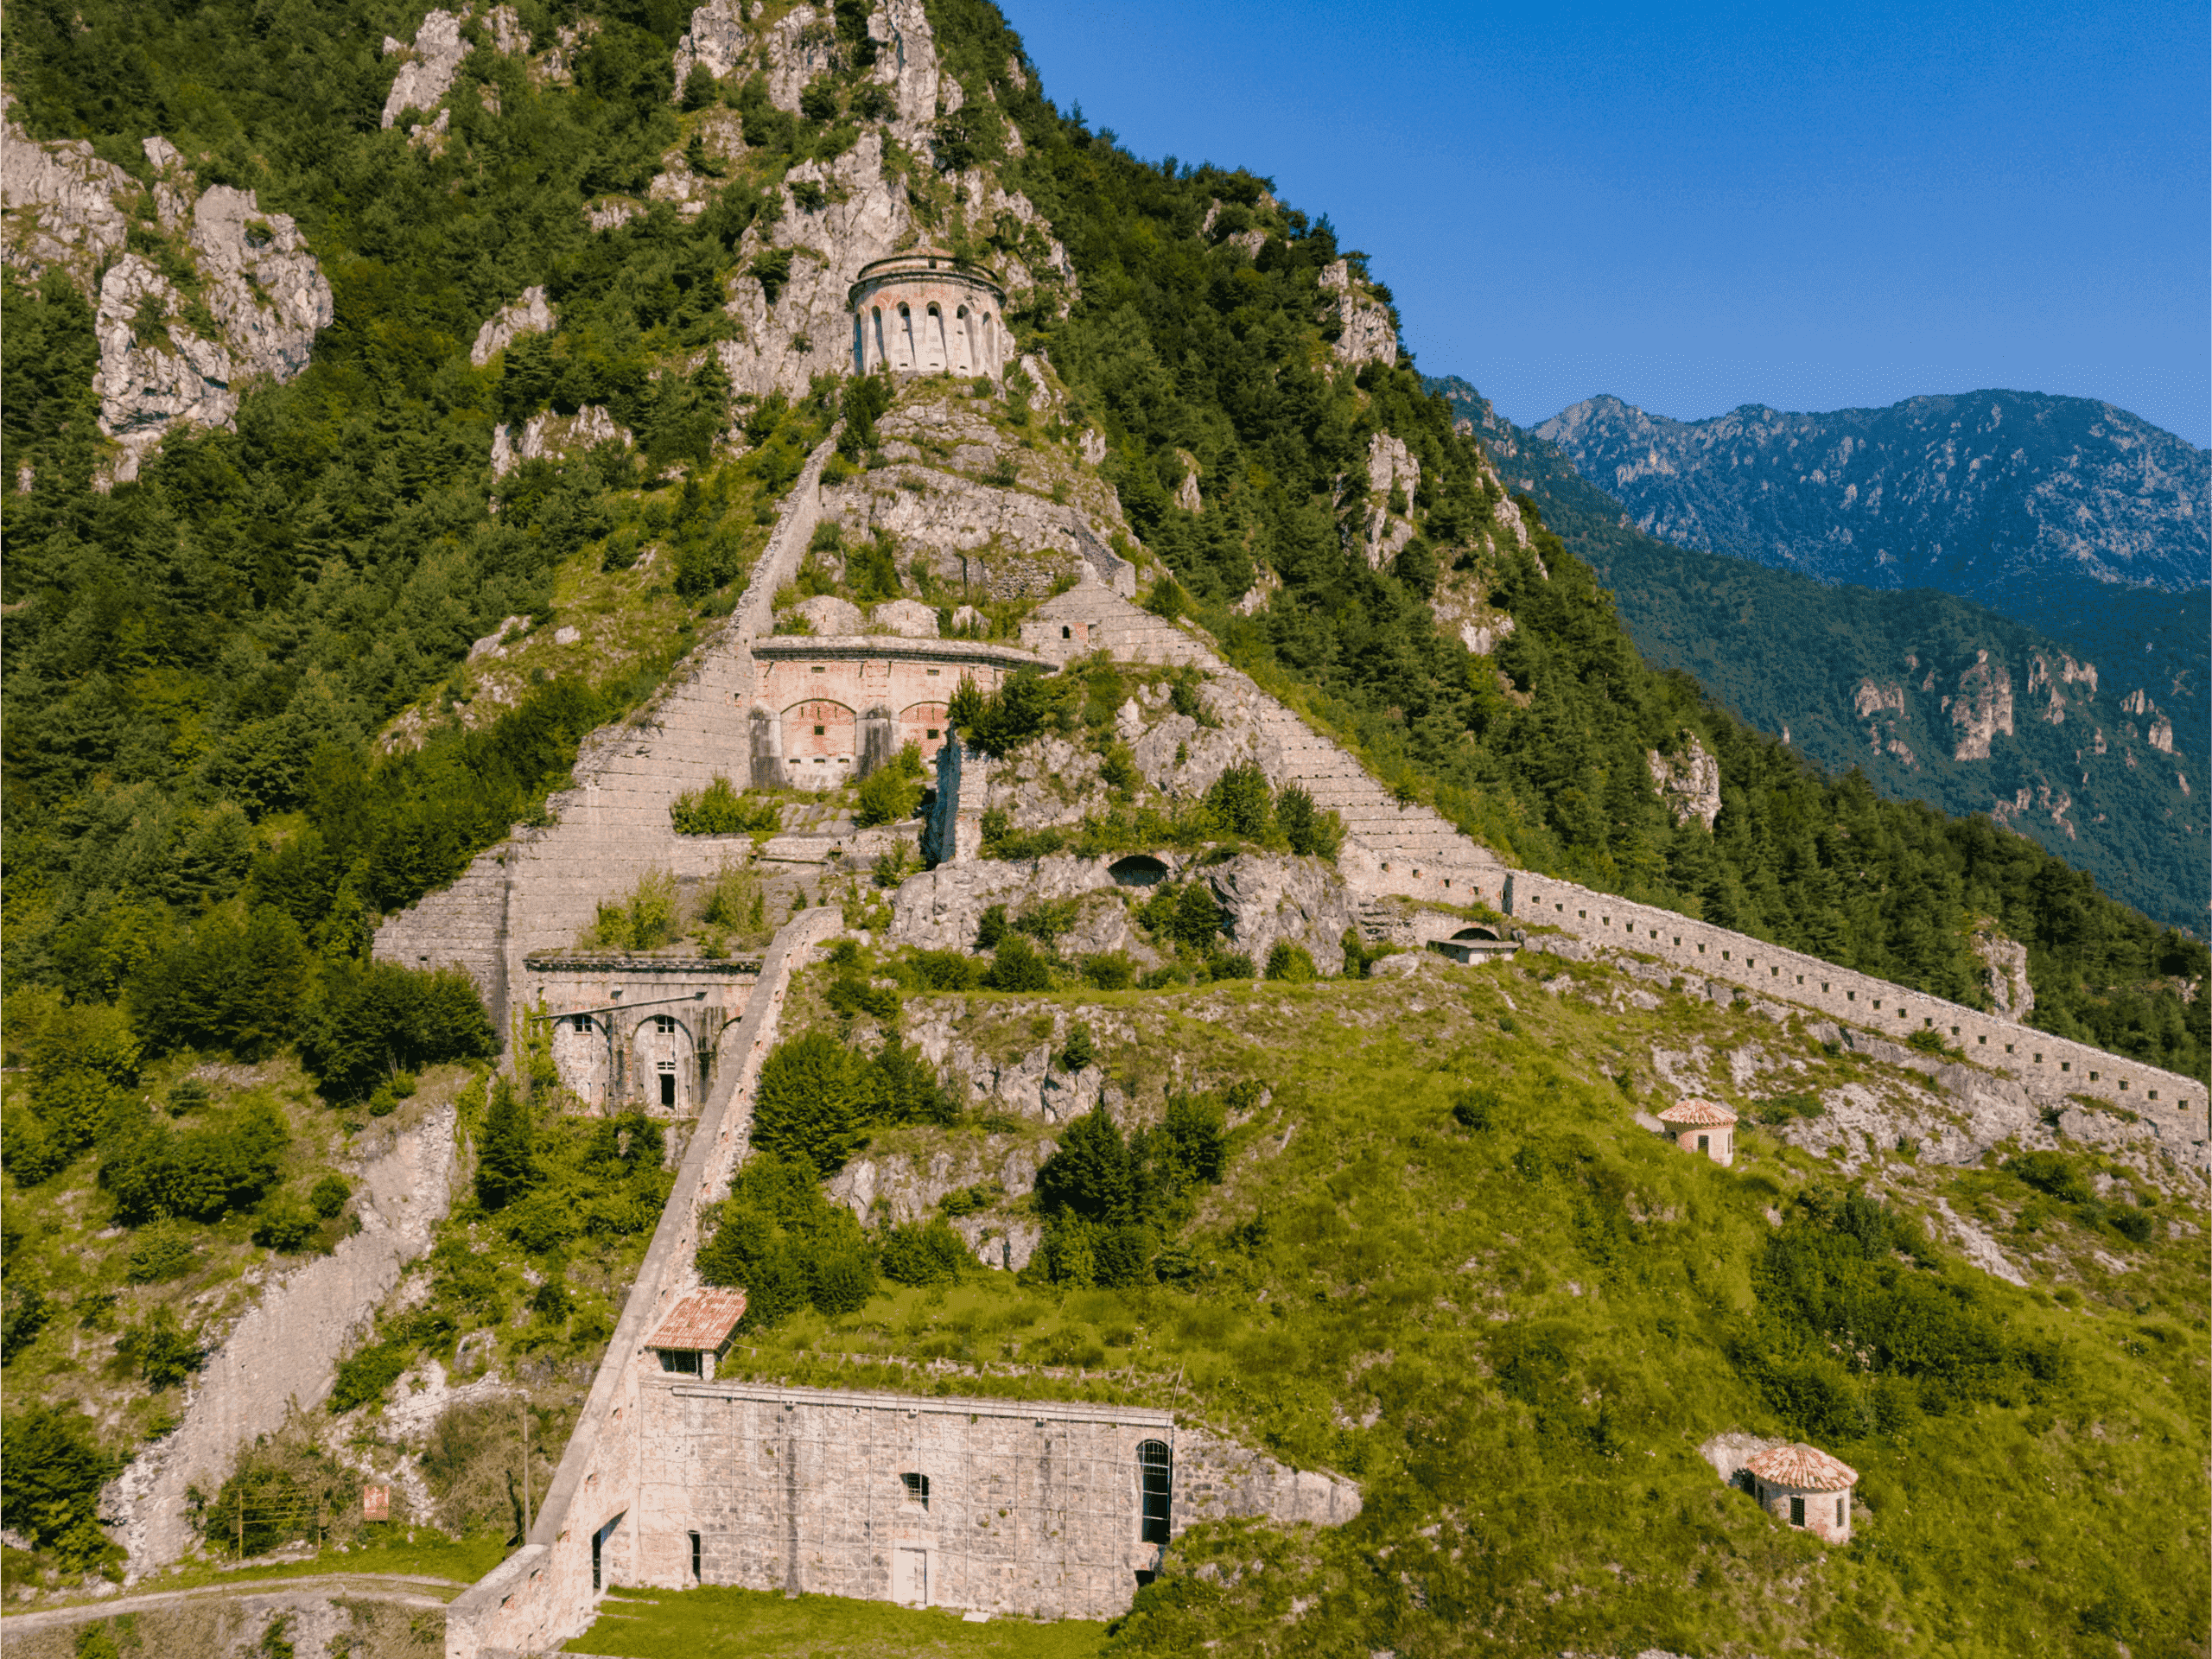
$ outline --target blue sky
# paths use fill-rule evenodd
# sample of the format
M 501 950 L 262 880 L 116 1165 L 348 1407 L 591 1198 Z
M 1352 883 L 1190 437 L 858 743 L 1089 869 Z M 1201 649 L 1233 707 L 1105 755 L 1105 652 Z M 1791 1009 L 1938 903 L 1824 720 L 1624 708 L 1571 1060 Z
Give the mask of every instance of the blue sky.
M 1679 419 L 1713 416 L 1745 403 L 1821 410 L 1995 386 L 2105 398 L 2205 446 L 2212 438 L 2212 281 L 2208 281 L 2208 14 L 2204 3 L 1993 3 L 1518 7 L 1371 0 L 1361 5 L 1188 0 L 1001 0 L 1053 97 L 1141 155 L 1252 167 L 1294 205 L 1331 220 L 1394 291 L 1422 370 L 1466 375 L 1511 418 L 1530 423 L 1600 391 Z

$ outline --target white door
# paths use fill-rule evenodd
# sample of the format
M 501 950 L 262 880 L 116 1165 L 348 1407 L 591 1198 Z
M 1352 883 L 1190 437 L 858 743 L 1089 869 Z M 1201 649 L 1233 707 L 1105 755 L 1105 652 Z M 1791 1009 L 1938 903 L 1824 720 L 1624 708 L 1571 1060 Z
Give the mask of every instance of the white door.
M 927 1604 L 927 1580 L 926 1552 L 919 1548 L 899 1548 L 894 1549 L 892 1567 L 892 1599 L 901 1605 L 921 1605 Z

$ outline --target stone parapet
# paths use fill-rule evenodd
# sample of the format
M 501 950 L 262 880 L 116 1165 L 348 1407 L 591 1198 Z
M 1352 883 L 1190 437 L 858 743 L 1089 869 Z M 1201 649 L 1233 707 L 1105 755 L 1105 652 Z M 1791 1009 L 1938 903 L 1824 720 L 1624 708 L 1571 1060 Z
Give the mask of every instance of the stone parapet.
M 1548 877 L 1516 872 L 1501 907 L 1527 925 L 1556 928 L 1583 939 L 1654 957 L 1686 973 L 1727 982 L 1760 996 L 1812 1010 L 1860 1033 L 1901 1042 L 1920 1030 L 1933 1030 L 1971 1062 L 2018 1082 L 2033 1096 L 2051 1103 L 2078 1094 L 2136 1114 L 2179 1164 L 2207 1167 L 2207 1090 L 2204 1083 L 2011 1021 L 1717 926 Z

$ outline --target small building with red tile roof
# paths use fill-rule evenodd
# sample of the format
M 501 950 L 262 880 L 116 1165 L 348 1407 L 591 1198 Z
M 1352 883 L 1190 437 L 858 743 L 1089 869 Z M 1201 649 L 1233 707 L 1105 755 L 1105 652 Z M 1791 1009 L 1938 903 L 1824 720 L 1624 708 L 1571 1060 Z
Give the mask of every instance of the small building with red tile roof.
M 1851 1536 L 1850 1491 L 1859 1477 L 1857 1471 L 1836 1459 L 1807 1444 L 1793 1443 L 1773 1446 L 1746 1463 L 1755 1497 L 1761 1507 L 1791 1526 L 1811 1531 L 1830 1544 L 1847 1544 Z
M 676 1306 L 645 1345 L 658 1355 L 659 1370 L 712 1379 L 715 1365 L 728 1349 L 748 1302 L 743 1289 L 706 1287 L 690 1293 Z
M 1667 1138 L 1686 1150 L 1705 1154 L 1725 1167 L 1733 1166 L 1733 1135 L 1738 1116 L 1726 1106 L 1707 1099 L 1688 1097 L 1658 1115 Z

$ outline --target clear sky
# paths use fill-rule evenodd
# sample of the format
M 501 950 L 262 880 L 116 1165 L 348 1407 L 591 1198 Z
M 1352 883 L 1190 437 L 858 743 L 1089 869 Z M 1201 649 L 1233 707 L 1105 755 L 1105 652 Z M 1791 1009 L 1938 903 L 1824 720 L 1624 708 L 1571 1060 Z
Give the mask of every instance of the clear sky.
M 1465 375 L 1510 417 L 1530 424 L 1600 391 L 1684 420 L 1752 403 L 1814 411 L 1995 386 L 2103 398 L 2205 446 L 2212 438 L 2209 11 L 2202 1 L 1925 0 L 1913 4 L 1456 5 L 1408 0 L 1001 0 L 1053 97 L 1143 156 L 1246 166 L 1273 179 L 1286 201 L 1332 222 L 1393 289 L 1423 372 Z

